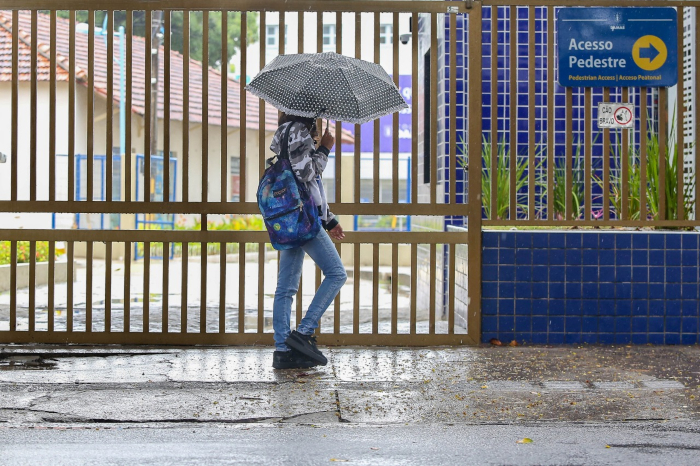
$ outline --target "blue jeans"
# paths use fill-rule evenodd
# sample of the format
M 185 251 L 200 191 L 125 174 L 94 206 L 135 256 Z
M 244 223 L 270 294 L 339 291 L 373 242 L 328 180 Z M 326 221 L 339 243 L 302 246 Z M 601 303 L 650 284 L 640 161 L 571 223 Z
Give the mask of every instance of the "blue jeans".
M 345 269 L 334 245 L 325 230 L 321 229 L 317 236 L 299 248 L 284 250 L 280 251 L 279 270 L 273 308 L 273 322 L 275 346 L 277 351 L 289 351 L 285 341 L 291 332 L 290 325 L 291 310 L 293 298 L 297 293 L 302 272 L 304 256 L 306 252 L 321 270 L 325 276 L 312 301 L 304 317 L 298 325 L 297 331 L 305 335 L 311 335 L 317 327 L 322 316 L 336 296 L 347 279 Z

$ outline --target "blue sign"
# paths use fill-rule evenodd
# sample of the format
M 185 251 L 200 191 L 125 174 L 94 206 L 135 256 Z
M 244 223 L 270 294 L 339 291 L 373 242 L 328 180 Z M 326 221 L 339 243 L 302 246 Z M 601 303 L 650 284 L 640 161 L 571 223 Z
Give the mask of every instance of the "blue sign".
M 583 7 L 559 9 L 557 21 L 559 68 L 559 82 L 562 86 L 575 87 L 608 87 L 612 86 L 633 87 L 667 87 L 675 85 L 678 80 L 677 12 L 674 8 L 666 7 L 592 8 Z

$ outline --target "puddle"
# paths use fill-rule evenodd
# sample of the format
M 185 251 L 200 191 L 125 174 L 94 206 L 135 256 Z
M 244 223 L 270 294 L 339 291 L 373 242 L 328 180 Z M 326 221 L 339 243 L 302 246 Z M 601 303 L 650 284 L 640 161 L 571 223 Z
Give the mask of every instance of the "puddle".
M 8 355 L 6 356 L 0 355 L 0 371 L 27 370 L 47 370 L 54 369 L 57 365 L 56 360 L 45 359 L 41 357 L 33 356 L 12 356 Z

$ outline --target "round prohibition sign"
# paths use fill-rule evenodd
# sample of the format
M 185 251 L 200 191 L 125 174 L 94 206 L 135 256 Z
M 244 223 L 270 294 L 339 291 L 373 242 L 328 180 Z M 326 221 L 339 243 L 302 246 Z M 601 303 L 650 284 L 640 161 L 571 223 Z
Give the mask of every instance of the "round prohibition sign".
M 627 125 L 631 122 L 632 118 L 632 113 L 630 109 L 626 107 L 619 107 L 614 114 L 614 118 L 616 122 L 621 125 Z

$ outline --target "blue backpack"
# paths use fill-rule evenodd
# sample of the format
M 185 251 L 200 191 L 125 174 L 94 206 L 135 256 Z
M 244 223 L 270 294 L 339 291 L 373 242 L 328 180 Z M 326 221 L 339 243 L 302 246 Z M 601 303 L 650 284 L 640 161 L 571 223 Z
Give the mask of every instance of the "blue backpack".
M 273 157 L 267 160 L 268 167 L 265 171 L 259 185 L 257 193 L 258 205 L 273 246 L 277 251 L 299 247 L 317 236 L 321 227 L 318 211 L 309 191 L 297 179 L 293 171 L 289 160 L 288 147 L 289 134 L 293 123 L 290 123 L 281 142 L 281 149 L 276 162 L 272 163 Z

